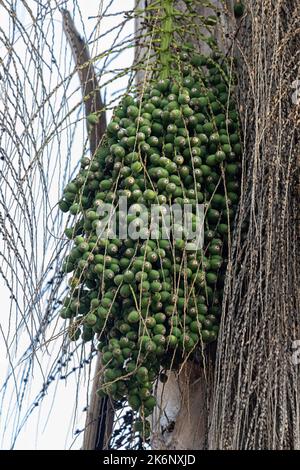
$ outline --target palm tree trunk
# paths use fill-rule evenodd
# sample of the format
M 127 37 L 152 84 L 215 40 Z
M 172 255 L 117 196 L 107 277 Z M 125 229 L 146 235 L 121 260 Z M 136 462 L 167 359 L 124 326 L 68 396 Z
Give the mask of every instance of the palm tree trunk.
M 113 425 L 114 413 L 113 407 L 109 398 L 100 398 L 96 391 L 99 387 L 99 372 L 101 369 L 101 357 L 99 353 L 95 367 L 95 374 L 92 389 L 90 395 L 90 403 L 88 407 L 85 428 L 83 444 L 83 450 L 100 450 L 107 449 L 108 447 Z

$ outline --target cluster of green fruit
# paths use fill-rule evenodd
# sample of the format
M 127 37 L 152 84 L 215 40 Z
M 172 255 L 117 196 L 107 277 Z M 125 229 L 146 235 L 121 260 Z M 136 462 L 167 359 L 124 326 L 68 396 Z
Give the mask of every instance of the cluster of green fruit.
M 64 302 L 61 316 L 70 320 L 70 338 L 87 341 L 98 335 L 104 370 L 101 393 L 107 393 L 117 400 L 127 396 L 129 405 L 143 417 L 148 416 L 154 409 L 153 384 L 162 370 L 177 366 L 199 347 L 216 340 L 220 316 L 229 235 L 239 198 L 239 183 L 241 146 L 238 129 L 238 115 L 229 92 L 226 67 L 221 57 L 215 54 L 211 56 L 193 54 L 188 50 L 180 55 L 180 74 L 173 79 L 154 80 L 139 99 L 126 95 L 115 110 L 102 145 L 92 159 L 82 158 L 80 172 L 66 187 L 59 205 L 61 209 L 76 216 L 73 226 L 66 229 L 65 234 L 75 242 L 64 263 L 63 272 L 74 272 L 69 281 L 70 293 Z M 139 206 L 150 208 L 152 204 L 170 205 L 175 203 L 182 207 L 189 203 L 195 210 L 198 203 L 205 204 L 204 245 L 201 249 L 186 250 L 186 238 L 152 239 L 147 236 L 147 220 L 140 218 Z M 119 196 L 127 197 L 128 205 L 135 205 L 135 214 L 127 214 L 127 223 L 136 223 L 145 237 L 140 239 L 103 238 L 97 235 L 101 217 L 99 210 L 104 203 L 112 203 L 118 212 Z

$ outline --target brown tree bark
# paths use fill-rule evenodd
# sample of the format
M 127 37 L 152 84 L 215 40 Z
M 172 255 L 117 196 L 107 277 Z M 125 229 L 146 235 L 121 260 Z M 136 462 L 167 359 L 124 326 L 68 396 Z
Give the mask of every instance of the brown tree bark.
M 103 450 L 108 448 L 110 438 L 113 426 L 114 412 L 111 401 L 107 398 L 103 399 L 98 396 L 97 391 L 99 387 L 99 372 L 101 369 L 101 357 L 98 353 L 95 369 L 95 375 L 93 379 L 93 384 L 90 396 L 90 401 L 87 412 L 82 450 Z

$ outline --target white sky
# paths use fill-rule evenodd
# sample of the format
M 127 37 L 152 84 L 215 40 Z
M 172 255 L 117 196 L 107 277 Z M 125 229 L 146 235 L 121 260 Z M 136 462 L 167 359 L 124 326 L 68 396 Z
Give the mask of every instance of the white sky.
M 82 429 L 85 419 L 85 413 L 81 412 L 85 405 L 86 397 L 86 389 L 82 383 L 80 395 L 76 401 L 76 383 L 74 373 L 67 382 L 59 381 L 54 399 L 55 383 L 51 386 L 48 396 L 44 400 L 43 405 L 37 408 L 24 427 L 15 445 L 15 449 L 60 449 L 69 448 L 74 438 L 74 429 Z M 81 10 L 87 34 L 91 33 L 95 20 L 88 20 L 88 16 L 97 16 L 100 3 L 108 4 L 108 0 L 101 2 L 95 1 L 77 0 Z M 0 280 L 1 312 L 1 326 L 5 336 L 8 327 L 9 293 L 1 277 Z M 0 333 L 0 384 L 2 384 L 9 366 L 2 335 Z M 133 0 L 114 0 L 111 11 L 117 12 L 126 8 L 131 9 L 133 5 Z M 40 374 L 36 367 L 33 377 L 33 383 L 29 403 L 42 386 Z M 102 32 L 110 30 L 121 20 L 116 15 L 109 18 L 105 18 L 101 24 Z M 117 66 L 121 68 L 129 65 L 133 58 L 133 50 L 119 56 Z M 107 98 L 121 87 L 126 87 L 126 78 L 110 84 L 107 88 Z M 107 37 L 104 44 L 95 44 L 95 48 L 91 52 L 91 56 L 109 47 L 109 43 L 114 37 L 113 31 L 111 35 Z M 72 420 L 74 413 L 74 404 L 78 400 L 79 420 L 75 425 Z M 10 437 L 8 432 L 2 443 L 0 438 L 0 448 L 10 448 Z M 133 21 L 121 32 L 124 37 L 132 32 Z M 1 27 L 5 29 L 7 25 L 2 14 L 0 5 Z M 82 434 L 74 443 L 73 448 L 80 448 Z M 57 189 L 53 188 L 52 201 L 57 201 Z M 74 148 L 82 149 L 82 141 L 74 142 Z M 0 415 L 0 436 L 3 432 L 4 422 Z M 54 359 L 46 355 L 45 364 Z M 17 14 L 22 15 L 22 2 L 19 2 L 20 10 Z M 58 17 L 57 26 L 59 31 L 58 38 L 61 30 Z M 19 341 L 19 346 L 22 350 L 22 336 Z M 15 400 L 12 389 L 10 399 Z M 59 48 L 60 44 L 58 40 L 55 47 Z M 55 55 L 59 56 L 59 49 Z M 4 248 L 0 243 L 0 250 Z M 75 158 L 80 158 L 80 153 Z M 24 14 L 24 22 L 27 19 Z M 30 4 L 30 0 L 26 3 Z

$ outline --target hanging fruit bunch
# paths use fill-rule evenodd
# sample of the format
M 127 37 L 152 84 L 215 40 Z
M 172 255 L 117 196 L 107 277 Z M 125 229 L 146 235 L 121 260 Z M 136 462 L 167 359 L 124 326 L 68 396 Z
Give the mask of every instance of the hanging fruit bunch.
M 63 265 L 63 271 L 72 275 L 69 280 L 70 290 L 61 312 L 62 318 L 70 320 L 69 334 L 71 339 L 89 341 L 96 335 L 102 356 L 103 370 L 102 385 L 99 393 L 108 394 L 115 400 L 126 398 L 130 406 L 144 418 L 151 414 L 156 403 L 153 393 L 153 384 L 163 369 L 175 368 L 206 344 L 216 340 L 220 319 L 223 288 L 229 237 L 239 198 L 240 155 L 241 151 L 237 113 L 230 91 L 232 87 L 226 62 L 221 54 L 215 52 L 208 56 L 195 52 L 191 44 L 186 44 L 179 49 L 174 43 L 172 23 L 176 12 L 169 1 L 161 2 L 164 13 L 161 30 L 161 40 L 156 69 L 148 86 L 134 96 L 127 94 L 115 110 L 100 147 L 92 158 L 82 158 L 80 172 L 66 187 L 59 205 L 62 210 L 75 216 L 74 224 L 64 232 L 74 243 Z M 164 206 L 192 207 L 192 222 L 196 224 L 198 203 L 204 207 L 204 244 L 192 249 L 182 230 L 181 237 L 176 237 L 172 229 L 168 237 L 162 237 L 162 225 L 156 227 L 158 236 L 153 239 L 149 227 L 149 212 L 153 204 Z M 121 228 L 132 226 L 141 233 L 139 238 L 121 237 L 118 231 L 111 237 L 107 231 L 105 237 L 98 234 L 103 221 L 102 207 L 108 203 L 113 207 L 118 221 L 122 220 Z M 150 431 L 146 421 L 137 421 L 135 429 L 147 435 Z M 129 210 L 124 218 L 119 205 L 121 197 L 126 198 Z

